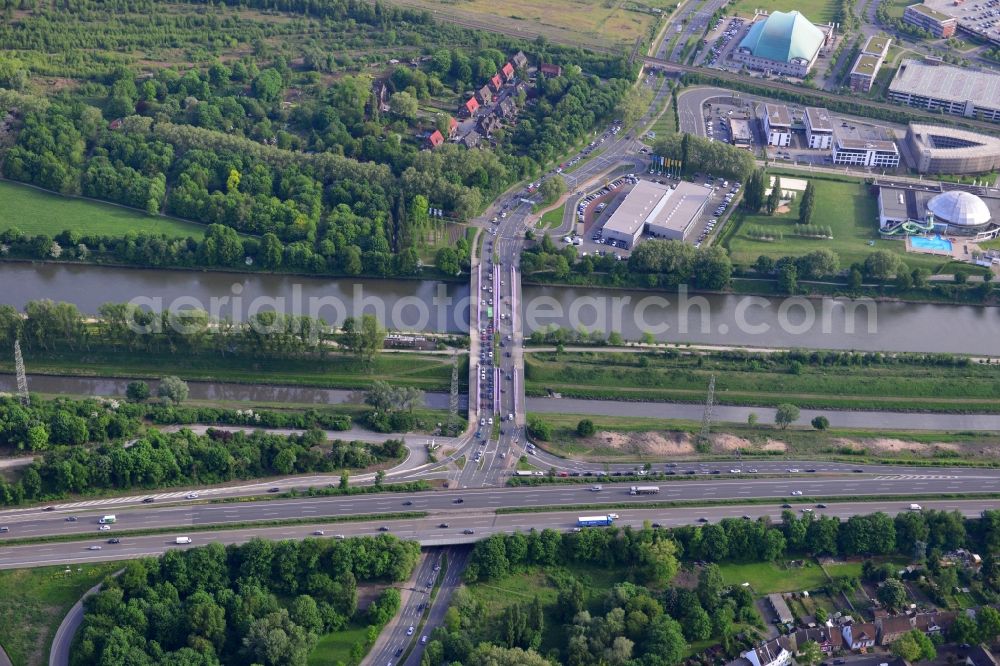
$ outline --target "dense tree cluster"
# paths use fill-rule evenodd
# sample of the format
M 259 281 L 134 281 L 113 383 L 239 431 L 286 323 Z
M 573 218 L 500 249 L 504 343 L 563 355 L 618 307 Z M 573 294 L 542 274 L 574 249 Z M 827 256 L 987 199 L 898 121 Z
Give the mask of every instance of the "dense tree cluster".
M 435 23 L 430 13 L 342 0 L 325 2 L 249 3 L 256 9 L 305 15 L 288 21 L 261 21 L 245 14 L 246 3 L 230 3 L 241 12 L 159 12 L 152 0 L 113 2 L 107 7 L 81 1 L 55 12 L 29 1 L 18 4 L 34 11 L 0 27 L 0 48 L 26 52 L 25 61 L 9 58 L 0 61 L 0 80 L 20 89 L 32 70 L 82 79 L 81 96 L 54 95 L 51 104 L 7 96 L 0 98 L 0 118 L 10 111 L 19 122 L 15 145 L 4 150 L 3 175 L 66 194 L 79 194 L 124 204 L 155 214 L 162 212 L 252 235 L 251 239 L 212 230 L 202 241 L 127 234 L 75 239 L 55 252 L 50 238 L 14 239 L 12 253 L 48 259 L 112 260 L 154 266 L 244 266 L 323 273 L 411 276 L 419 271 L 418 252 L 426 241 L 431 205 L 465 221 L 514 181 L 534 173 L 613 115 L 628 87 L 633 68 L 621 57 L 539 43 L 530 45 L 508 38 Z M 430 119 L 416 110 L 432 97 L 457 100 L 494 74 L 516 49 L 530 50 L 533 58 L 565 63 L 564 76 L 540 80 L 530 105 L 523 91 L 518 97 L 521 120 L 513 130 L 496 132 L 493 145 L 470 151 L 452 143 L 426 152 L 419 137 L 430 127 L 447 124 L 446 113 Z M 383 115 L 373 93 L 373 81 L 346 52 L 369 49 L 375 44 L 415 56 L 427 53 L 416 68 L 400 65 L 387 79 L 392 111 Z M 141 78 L 119 54 L 196 43 L 199 50 L 208 33 L 215 56 L 200 52 L 196 66 L 183 70 L 164 66 Z M 252 55 L 223 62 L 218 52 L 241 42 L 252 46 Z M 350 72 L 324 84 L 318 72 Z M 384 53 L 361 56 L 383 62 Z M 344 44 L 341 53 L 330 42 Z
M 149 432 L 126 447 L 121 442 L 105 444 L 95 448 L 76 446 L 48 447 L 41 459 L 31 464 L 16 483 L 0 482 L 0 502 L 11 504 L 74 493 L 86 493 L 110 489 L 157 488 L 186 484 L 213 484 L 239 479 L 363 468 L 382 462 L 398 460 L 405 451 L 405 444 L 397 439 L 378 444 L 340 440 L 328 441 L 323 431 L 311 430 L 299 435 L 280 436 L 258 431 L 250 433 L 209 429 L 206 435 L 197 435 L 189 430 L 173 433 Z
M 304 666 L 319 635 L 344 628 L 352 620 L 368 623 L 375 632 L 399 611 L 400 591 L 388 587 L 364 614 L 358 611 L 358 583 L 406 580 L 419 558 L 419 546 L 414 542 L 403 542 L 389 535 L 342 540 L 268 541 L 255 538 L 245 545 L 225 547 L 217 543 L 194 549 L 169 551 L 160 558 L 129 561 L 120 577 L 108 579 L 99 593 L 87 601 L 86 612 L 71 658 L 71 664 L 214 666 L 222 664 L 260 664 L 264 666 Z
M 0 396 L 0 447 L 39 452 L 57 446 L 70 446 L 93 442 L 106 442 L 123 438 L 133 434 L 138 429 L 143 410 L 131 405 L 94 399 L 82 400 L 57 399 L 48 401 L 34 400 L 30 406 L 24 406 L 16 398 Z
M 525 274 L 550 273 L 556 280 L 584 284 L 602 281 L 615 286 L 660 287 L 687 285 L 701 289 L 722 289 L 729 285 L 733 267 L 727 251 L 719 245 L 700 248 L 678 241 L 648 239 L 637 245 L 627 261 L 617 260 L 610 251 L 604 256 L 590 256 L 578 257 L 576 247 L 569 245 L 561 249 L 556 247 L 548 235 L 522 253 L 521 266 Z
M 711 141 L 707 138 L 689 134 L 671 133 L 657 139 L 653 149 L 655 153 L 668 159 L 681 161 L 683 174 L 691 176 L 696 173 L 708 173 L 738 181 L 745 182 L 755 167 L 754 156 L 748 151 L 720 141 Z

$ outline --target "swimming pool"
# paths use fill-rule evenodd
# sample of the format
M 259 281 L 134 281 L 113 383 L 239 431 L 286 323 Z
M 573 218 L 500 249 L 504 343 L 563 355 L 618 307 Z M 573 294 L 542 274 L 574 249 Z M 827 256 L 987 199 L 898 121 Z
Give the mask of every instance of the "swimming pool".
M 952 252 L 952 243 L 949 239 L 942 238 L 939 234 L 932 237 L 928 236 L 911 236 L 910 241 L 911 245 L 914 249 L 944 252 Z

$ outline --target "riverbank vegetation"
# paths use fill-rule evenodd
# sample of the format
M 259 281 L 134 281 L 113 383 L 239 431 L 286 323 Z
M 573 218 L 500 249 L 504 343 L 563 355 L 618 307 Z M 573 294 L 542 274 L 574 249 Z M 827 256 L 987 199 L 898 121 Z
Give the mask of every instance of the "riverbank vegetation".
M 154 217 L 163 213 L 208 225 L 204 238 L 146 234 L 126 221 L 113 231 L 70 222 L 57 233 L 33 233 L 9 225 L 2 243 L 10 256 L 157 266 L 220 266 L 243 270 L 287 270 L 321 274 L 407 276 L 424 272 L 419 255 L 444 224 L 465 222 L 514 182 L 533 175 L 614 114 L 635 72 L 621 54 L 602 54 L 541 42 L 532 44 L 493 33 L 437 23 L 427 11 L 335 1 L 317 7 L 294 1 L 279 11 L 262 2 L 221 4 L 210 17 L 194 3 L 145 0 L 138 5 L 117 3 L 114 12 L 83 6 L 56 15 L 39 5 L 22 8 L 0 27 L 0 48 L 6 52 L 0 114 L 3 121 L 2 176 L 59 193 L 85 196 L 118 203 Z M 526 86 L 512 93 L 518 112 L 493 133 L 491 144 L 470 150 L 451 142 L 426 151 L 426 136 L 439 129 L 449 135 L 451 116 L 519 50 L 527 51 L 531 63 L 552 62 L 562 66 L 562 76 L 529 81 L 527 67 L 519 72 Z M 457 249 L 460 268 L 468 264 L 467 242 L 459 234 Z
M 127 654 L 133 663 L 152 663 L 159 660 L 198 664 L 245 663 L 305 665 L 320 636 L 360 625 L 366 630 L 351 649 L 349 663 L 357 664 L 382 628 L 400 610 L 400 590 L 391 584 L 407 580 L 419 559 L 418 543 L 401 541 L 390 535 L 339 540 L 312 539 L 274 542 L 258 539 L 228 548 L 216 543 L 194 549 L 169 551 L 159 558 L 128 561 L 121 576 L 109 580 L 89 604 L 70 659 L 73 666 L 105 662 L 117 654 Z M 359 606 L 359 585 L 374 584 L 383 590 L 364 610 Z
M 121 566 L 118 562 L 75 565 L 70 568 L 63 566 L 0 571 L 0 617 L 5 618 L 0 624 L 0 643 L 13 664 L 21 666 L 41 666 L 48 663 L 48 652 L 57 628 L 73 605 L 92 587 Z
M 593 352 L 533 352 L 525 355 L 525 387 L 528 395 L 546 395 L 554 391 L 566 397 L 636 401 L 703 402 L 710 377 L 715 375 L 717 404 L 775 406 L 787 402 L 809 408 L 990 413 L 997 412 L 1000 395 L 1000 366 L 946 354 L 901 354 L 807 351 L 760 353 L 737 351 L 704 352 L 669 349 L 661 351 L 603 352 L 596 348 Z
M 470 664 L 491 663 L 544 664 L 578 664 L 637 663 L 646 666 L 673 666 L 696 654 L 700 664 L 732 659 L 763 638 L 764 623 L 755 607 L 754 599 L 771 592 L 806 592 L 822 600 L 814 605 L 829 614 L 848 609 L 858 622 L 872 619 L 877 606 L 867 590 L 879 586 L 878 607 L 898 610 L 907 606 L 917 588 L 942 608 L 962 609 L 995 602 L 1000 596 L 997 556 L 1000 545 L 1000 513 L 986 510 L 981 518 L 965 519 L 957 512 L 932 511 L 861 515 L 846 519 L 784 511 L 780 522 L 728 518 L 714 524 L 663 529 L 646 523 L 643 528 L 592 528 L 566 533 L 550 529 L 490 537 L 475 544 L 465 575 L 467 587 L 457 591 L 443 627 L 433 630 L 423 662 L 427 666 L 443 662 Z M 994 639 L 1000 632 L 1000 613 L 984 607 L 976 621 L 956 623 L 944 638 L 957 642 Z M 983 568 L 940 564 L 960 547 L 985 555 Z M 971 593 L 961 600 L 940 592 L 965 585 Z M 865 558 L 864 566 L 857 562 L 820 563 L 819 558 Z M 805 603 L 793 603 L 798 621 L 807 621 Z M 915 567 L 904 585 L 898 572 L 907 562 Z

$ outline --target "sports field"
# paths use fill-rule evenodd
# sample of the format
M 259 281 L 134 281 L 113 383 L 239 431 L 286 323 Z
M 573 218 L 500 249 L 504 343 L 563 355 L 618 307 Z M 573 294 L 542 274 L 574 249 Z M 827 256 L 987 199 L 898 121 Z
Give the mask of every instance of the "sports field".
M 52 194 L 28 186 L 0 180 L 0 231 L 15 227 L 28 235 L 44 234 L 54 236 L 66 230 L 87 234 L 121 236 L 130 231 L 163 234 L 175 237 L 203 237 L 205 226 L 160 216 L 151 216 L 133 209 Z
M 765 12 L 797 10 L 807 18 L 814 23 L 825 23 L 834 21 L 838 4 L 837 0 L 738 0 L 727 7 L 727 14 L 737 14 L 751 18 L 756 10 Z
M 511 0 L 502 4 L 485 0 L 391 0 L 394 4 L 425 9 L 432 11 L 437 19 L 509 34 L 542 35 L 553 41 L 585 46 L 607 47 L 634 44 L 637 37 L 647 39 L 651 27 L 658 22 L 659 17 L 672 11 L 677 3 L 670 0 L 653 0 L 641 4 L 645 7 L 663 10 L 663 15 L 641 10 L 637 4 L 613 0 Z

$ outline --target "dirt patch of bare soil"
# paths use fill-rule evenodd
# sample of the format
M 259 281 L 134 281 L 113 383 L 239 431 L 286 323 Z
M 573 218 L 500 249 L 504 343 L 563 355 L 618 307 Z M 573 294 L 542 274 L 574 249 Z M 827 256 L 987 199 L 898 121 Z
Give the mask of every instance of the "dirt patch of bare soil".
M 606 447 L 631 453 L 659 456 L 676 456 L 694 454 L 695 448 L 691 437 L 688 433 L 672 432 L 605 432 L 595 433 L 594 439 L 599 441 Z
M 992 456 L 1000 455 L 1000 449 L 994 446 L 970 447 L 951 442 L 917 442 L 891 438 L 853 439 L 842 438 L 835 440 L 838 446 L 847 448 L 853 451 L 892 455 L 901 454 L 930 455 L 943 451 L 973 453 Z

